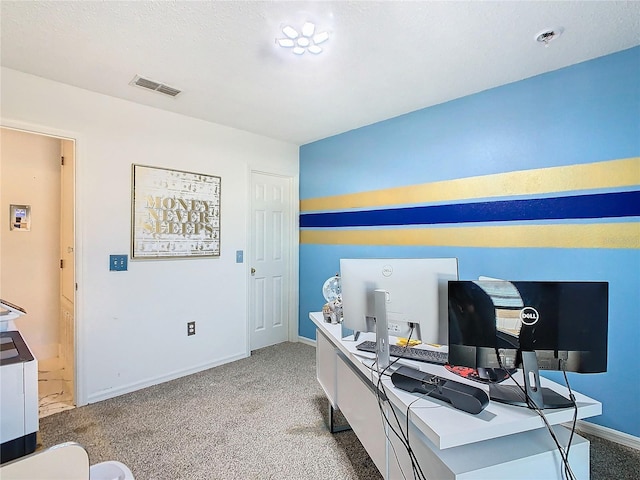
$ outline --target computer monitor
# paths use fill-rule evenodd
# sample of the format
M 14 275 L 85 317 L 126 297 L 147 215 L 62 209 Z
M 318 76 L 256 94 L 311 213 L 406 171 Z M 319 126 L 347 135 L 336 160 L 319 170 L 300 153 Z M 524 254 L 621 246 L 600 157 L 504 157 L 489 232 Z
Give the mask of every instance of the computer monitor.
M 399 337 L 408 337 L 411 323 L 415 325 L 411 337 L 427 343 L 447 343 L 447 295 L 448 281 L 458 279 L 458 263 L 456 258 L 419 258 L 387 259 L 375 258 L 373 259 L 340 259 L 340 270 L 342 291 L 343 325 L 346 329 L 358 332 L 375 332 L 375 290 L 384 290 L 386 294 L 386 314 L 389 334 Z
M 449 365 L 477 368 L 523 368 L 524 392 L 519 386 L 490 384 L 490 398 L 503 403 L 540 408 L 561 408 L 572 406 L 572 402 L 549 389 L 540 387 L 538 370 L 552 370 L 585 373 L 605 372 L 607 367 L 608 301 L 608 282 L 516 281 L 479 280 L 475 281 L 450 281 L 448 290 L 449 326 Z

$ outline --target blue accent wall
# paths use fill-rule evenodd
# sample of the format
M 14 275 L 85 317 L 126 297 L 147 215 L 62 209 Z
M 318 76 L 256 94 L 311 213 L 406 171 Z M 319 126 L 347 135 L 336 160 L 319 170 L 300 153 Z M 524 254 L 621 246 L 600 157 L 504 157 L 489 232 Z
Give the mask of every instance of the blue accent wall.
M 300 200 L 514 171 L 590 163 L 640 156 L 640 47 L 634 48 L 404 115 L 300 147 Z M 315 329 L 307 313 L 321 310 L 324 300 L 321 290 L 324 281 L 339 271 L 339 258 L 394 257 L 458 257 L 460 279 L 474 279 L 481 275 L 517 280 L 577 280 L 610 282 L 608 372 L 601 374 L 568 374 L 572 388 L 603 402 L 603 414 L 588 421 L 640 437 L 640 382 L 637 377 L 640 342 L 640 248 L 478 248 L 449 246 L 384 246 L 300 244 L 300 336 L 315 339 Z M 640 222 L 638 184 L 622 194 L 595 194 L 559 200 L 574 218 L 594 218 L 585 214 L 591 211 L 595 217 L 624 216 L 626 222 Z M 312 222 L 329 222 L 321 225 L 336 229 L 344 225 L 384 225 L 379 215 L 373 221 L 361 219 L 381 213 L 374 210 L 356 213 L 301 213 L 301 227 L 318 225 Z M 463 214 L 466 222 L 485 222 L 493 220 L 474 216 L 473 205 L 467 205 L 462 212 L 431 207 L 394 212 L 395 217 L 386 225 L 406 225 L 419 213 L 435 222 Z M 541 223 L 552 221 L 557 207 L 545 208 L 553 198 L 525 204 Z M 504 210 L 496 213 L 503 220 L 519 210 L 514 202 L 503 203 Z M 561 375 L 549 373 L 549 377 L 562 383 Z
M 640 142 L 640 46 L 631 49 L 425 109 L 302 146 L 300 150 L 300 199 L 365 191 L 404 185 L 518 170 L 593 162 L 637 156 Z

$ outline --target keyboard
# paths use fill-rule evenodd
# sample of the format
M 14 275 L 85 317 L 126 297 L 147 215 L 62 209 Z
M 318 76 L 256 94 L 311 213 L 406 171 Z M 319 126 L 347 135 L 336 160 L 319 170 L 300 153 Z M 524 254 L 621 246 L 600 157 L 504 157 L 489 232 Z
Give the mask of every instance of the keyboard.
M 448 361 L 448 353 L 440 351 L 437 351 L 407 347 L 408 348 L 392 344 L 389 347 L 389 352 L 390 356 L 412 360 L 439 365 L 445 365 Z M 376 341 L 364 341 L 356 346 L 357 350 L 375 353 L 376 351 Z

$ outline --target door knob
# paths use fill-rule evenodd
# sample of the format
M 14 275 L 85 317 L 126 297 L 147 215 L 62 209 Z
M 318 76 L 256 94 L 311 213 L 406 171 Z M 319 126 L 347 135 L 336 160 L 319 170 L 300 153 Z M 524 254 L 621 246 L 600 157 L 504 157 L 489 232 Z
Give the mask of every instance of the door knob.
M 256 273 L 256 269 L 252 267 L 251 270 L 251 275 L 254 275 Z

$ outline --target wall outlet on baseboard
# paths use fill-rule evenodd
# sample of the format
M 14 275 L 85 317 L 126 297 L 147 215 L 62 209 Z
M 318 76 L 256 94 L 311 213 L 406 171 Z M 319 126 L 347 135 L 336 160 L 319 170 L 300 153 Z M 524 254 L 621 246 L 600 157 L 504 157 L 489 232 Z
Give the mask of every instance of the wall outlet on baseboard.
M 195 321 L 190 321 L 192 322 L 187 322 L 187 334 L 188 336 L 195 335 L 196 331 L 195 330 Z

